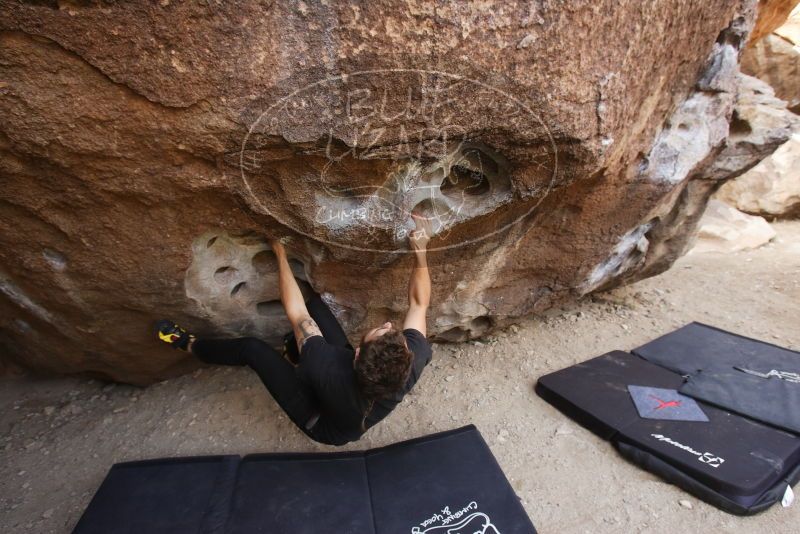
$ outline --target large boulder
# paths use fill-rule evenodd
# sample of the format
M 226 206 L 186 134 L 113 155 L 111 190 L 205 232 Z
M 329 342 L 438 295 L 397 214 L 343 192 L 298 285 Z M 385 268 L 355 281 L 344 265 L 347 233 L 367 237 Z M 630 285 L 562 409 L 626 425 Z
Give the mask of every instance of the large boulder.
M 789 218 L 800 217 L 800 131 L 754 168 L 739 177 L 724 184 L 716 194 L 717 198 L 747 213 L 773 218 Z
M 462 340 L 584 294 L 661 272 L 685 251 L 708 198 L 723 181 L 750 168 L 787 139 L 792 123 L 784 107 L 765 97 L 738 73 L 737 58 L 754 20 L 754 1 L 734 0 L 713 3 L 667 0 L 654 9 L 611 1 L 562 4 L 496 1 L 482 3 L 300 2 L 279 0 L 262 2 L 81 4 L 74 2 L 0 3 L 0 85 L 2 193 L 0 197 L 0 341 L 2 357 L 41 371 L 88 374 L 142 384 L 192 368 L 196 361 L 153 341 L 152 322 L 165 315 L 204 335 L 258 335 L 276 344 L 286 327 L 277 299 L 275 264 L 265 239 L 285 236 L 297 276 L 306 289 L 321 292 L 354 340 L 369 324 L 402 316 L 411 261 L 406 242 L 412 208 L 431 215 L 436 233 L 430 257 L 434 291 L 428 330 L 439 339 Z
M 714 252 L 727 253 L 757 248 L 771 241 L 777 234 L 771 226 L 763 217 L 748 215 L 725 203 L 715 199 L 711 199 L 700 221 L 694 246 L 691 250 L 692 253 Z

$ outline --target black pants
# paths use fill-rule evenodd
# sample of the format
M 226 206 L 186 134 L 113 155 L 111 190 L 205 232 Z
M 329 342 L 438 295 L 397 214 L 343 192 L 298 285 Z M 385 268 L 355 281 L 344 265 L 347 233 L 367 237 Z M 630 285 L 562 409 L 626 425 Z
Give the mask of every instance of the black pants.
M 319 403 L 311 387 L 299 378 L 293 365 L 277 351 L 261 340 L 253 337 L 230 339 L 196 339 L 192 347 L 192 352 L 203 362 L 220 365 L 248 366 L 255 371 L 274 399 L 298 428 L 315 441 L 326 442 L 324 438 L 315 434 L 313 427 L 320 414 Z M 315 295 L 307 304 L 310 315 L 315 320 L 327 342 L 334 345 L 350 347 L 347 337 L 335 317 L 319 296 Z M 291 334 L 286 336 L 286 346 L 289 357 L 296 362 L 299 358 L 295 336 Z

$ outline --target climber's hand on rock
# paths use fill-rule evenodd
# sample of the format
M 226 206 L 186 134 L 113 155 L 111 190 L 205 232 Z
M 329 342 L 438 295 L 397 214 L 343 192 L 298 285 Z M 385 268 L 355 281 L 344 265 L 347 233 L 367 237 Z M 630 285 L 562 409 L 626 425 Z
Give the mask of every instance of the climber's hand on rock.
M 432 228 L 430 219 L 418 213 L 412 213 L 411 216 L 415 223 L 415 230 L 410 233 L 409 240 L 411 248 L 417 251 L 426 250 L 427 245 L 432 235 Z

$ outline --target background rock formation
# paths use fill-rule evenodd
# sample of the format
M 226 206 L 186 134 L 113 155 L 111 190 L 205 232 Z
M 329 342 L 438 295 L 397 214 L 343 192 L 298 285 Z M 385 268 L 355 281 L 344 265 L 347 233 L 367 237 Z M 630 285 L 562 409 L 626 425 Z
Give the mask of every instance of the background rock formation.
M 741 67 L 744 73 L 757 77 L 772 86 L 778 98 L 787 101 L 789 108 L 796 113 L 800 113 L 800 8 L 797 8 L 785 23 L 773 32 L 756 42 L 749 45 L 742 54 Z
M 777 233 L 764 218 L 743 213 L 735 208 L 713 197 L 709 202 L 703 216 L 700 220 L 696 242 L 690 253 L 717 252 L 728 253 L 757 248 L 767 243 L 775 237 Z
M 436 217 L 438 234 L 432 243 L 433 306 L 429 330 L 440 339 L 462 340 L 570 298 L 663 271 L 685 250 L 707 200 L 721 182 L 750 168 L 787 139 L 793 123 L 783 104 L 738 71 L 737 59 L 755 18 L 753 1 L 730 0 L 718 3 L 667 1 L 652 6 L 614 2 L 491 2 L 479 4 L 301 2 L 277 0 L 266 2 L 84 5 L 56 2 L 0 2 L 0 85 L 2 194 L 0 198 L 0 344 L 3 358 L 46 372 L 82 372 L 133 383 L 146 383 L 187 369 L 196 362 L 152 341 L 152 321 L 165 315 L 204 334 L 278 336 L 285 329 L 276 302 L 274 261 L 265 242 L 268 236 L 287 236 L 298 276 L 322 294 L 353 337 L 371 323 L 401 316 L 411 260 L 404 252 L 409 209 L 419 208 Z
M 800 131 L 771 155 L 745 174 L 736 179 L 725 183 L 716 194 L 716 198 L 747 213 L 773 218 L 789 218 L 800 217 Z
M 716 195 L 717 198 L 745 212 L 770 218 L 790 218 L 800 216 L 800 129 L 796 129 L 794 136 L 750 171 L 722 186 Z M 789 109 L 795 113 L 800 113 L 800 8 L 795 8 L 787 21 L 773 32 L 757 42 L 751 42 L 742 54 L 741 65 L 743 71 L 757 77 L 771 86 L 777 97 L 787 102 Z
M 749 40 L 750 44 L 754 44 L 766 36 L 785 23 L 789 15 L 798 4 L 798 0 L 759 0 L 758 5 L 758 18 Z

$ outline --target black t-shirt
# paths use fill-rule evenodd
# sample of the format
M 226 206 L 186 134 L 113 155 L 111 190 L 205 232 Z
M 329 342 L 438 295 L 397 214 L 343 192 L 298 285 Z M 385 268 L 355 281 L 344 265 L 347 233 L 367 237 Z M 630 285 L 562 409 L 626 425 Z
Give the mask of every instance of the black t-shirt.
M 306 340 L 302 348 L 298 371 L 299 377 L 314 389 L 320 409 L 320 418 L 310 431 L 314 434 L 321 437 L 327 441 L 338 444 L 356 440 L 362 435 L 362 422 L 369 407 L 369 401 L 363 398 L 359 390 L 353 365 L 355 353 L 353 349 L 329 344 L 322 336 L 314 336 Z M 403 389 L 392 398 L 380 400 L 375 402 L 366 419 L 366 428 L 371 427 L 389 414 L 413 387 L 419 378 L 425 366 L 430 362 L 432 355 L 430 344 L 420 332 L 414 329 L 407 329 L 403 331 L 408 346 L 414 356 L 408 380 Z

